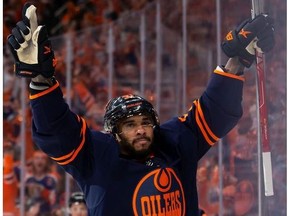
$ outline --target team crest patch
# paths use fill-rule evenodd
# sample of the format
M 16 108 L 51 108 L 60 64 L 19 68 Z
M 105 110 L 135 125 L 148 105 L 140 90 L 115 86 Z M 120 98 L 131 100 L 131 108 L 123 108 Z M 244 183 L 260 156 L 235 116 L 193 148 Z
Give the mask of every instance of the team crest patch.
M 179 179 L 173 169 L 169 168 L 164 169 L 160 168 L 149 173 L 140 180 L 134 192 L 133 197 L 133 211 L 135 216 L 185 216 L 185 201 L 183 189 L 182 185 Z

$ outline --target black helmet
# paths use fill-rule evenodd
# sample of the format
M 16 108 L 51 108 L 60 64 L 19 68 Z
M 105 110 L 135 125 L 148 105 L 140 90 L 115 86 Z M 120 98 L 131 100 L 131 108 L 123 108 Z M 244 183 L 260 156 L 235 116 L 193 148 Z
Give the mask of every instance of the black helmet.
M 137 115 L 147 114 L 151 116 L 153 120 L 155 125 L 159 126 L 159 121 L 158 116 L 156 111 L 153 107 L 152 104 L 140 96 L 132 94 L 127 94 L 129 95 L 124 95 L 110 100 L 107 104 L 105 109 L 104 122 L 104 130 L 110 133 L 116 133 L 116 123 L 120 120 L 124 118 L 127 118 L 132 116 Z
M 70 207 L 75 203 L 82 203 L 86 204 L 84 196 L 85 195 L 81 192 L 76 192 L 72 193 L 72 194 L 69 199 L 69 207 Z

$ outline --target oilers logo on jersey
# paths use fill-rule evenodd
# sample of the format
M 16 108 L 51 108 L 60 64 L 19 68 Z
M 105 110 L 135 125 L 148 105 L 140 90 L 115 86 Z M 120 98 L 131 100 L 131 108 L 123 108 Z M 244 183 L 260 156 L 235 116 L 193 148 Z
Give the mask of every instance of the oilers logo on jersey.
M 183 188 L 181 182 L 172 168 L 160 168 L 150 172 L 141 179 L 138 184 L 134 192 L 133 199 L 133 211 L 135 216 L 144 216 L 155 215 L 159 216 L 163 215 L 172 215 L 185 216 L 185 200 Z

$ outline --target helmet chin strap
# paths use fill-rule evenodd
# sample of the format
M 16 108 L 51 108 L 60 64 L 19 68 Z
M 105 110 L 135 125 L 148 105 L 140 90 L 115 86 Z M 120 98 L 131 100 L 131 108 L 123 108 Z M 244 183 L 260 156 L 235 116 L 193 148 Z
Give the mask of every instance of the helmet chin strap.
M 115 133 L 115 137 L 118 142 L 121 142 L 122 138 L 121 140 L 120 134 L 122 133 Z

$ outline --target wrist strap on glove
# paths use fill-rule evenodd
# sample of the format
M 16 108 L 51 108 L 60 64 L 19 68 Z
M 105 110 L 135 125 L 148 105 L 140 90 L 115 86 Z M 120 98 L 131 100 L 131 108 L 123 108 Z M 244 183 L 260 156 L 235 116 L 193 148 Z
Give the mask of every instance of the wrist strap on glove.
M 29 87 L 30 95 L 35 95 L 40 93 L 50 88 L 56 84 L 57 82 L 55 78 L 55 77 L 46 78 L 40 75 L 35 78 L 32 78 L 31 83 L 30 81 Z

